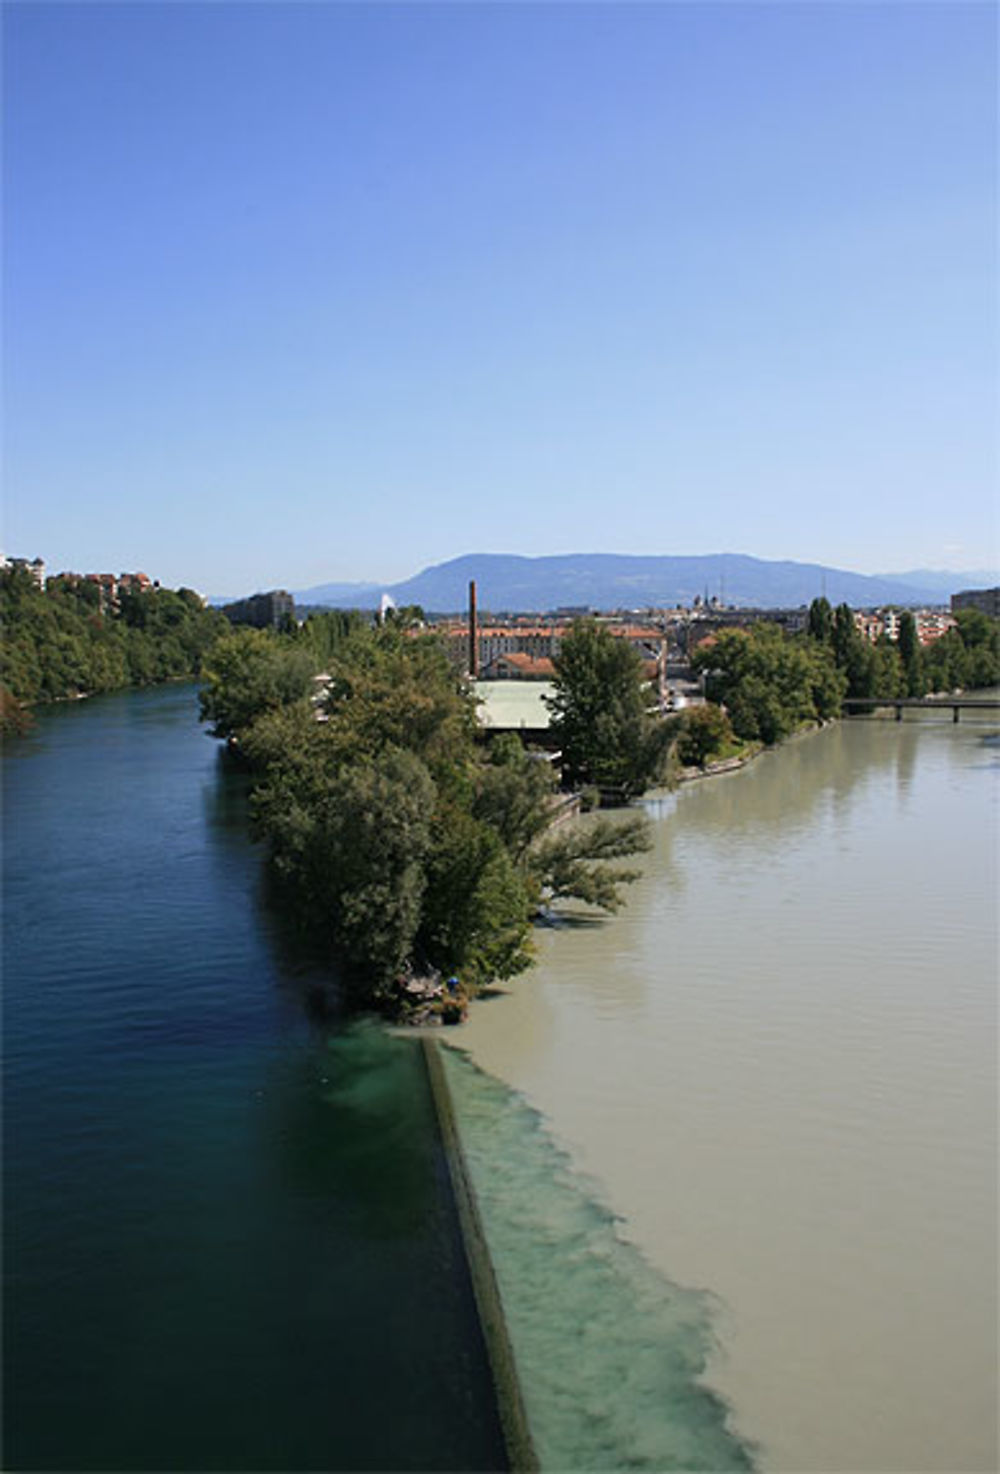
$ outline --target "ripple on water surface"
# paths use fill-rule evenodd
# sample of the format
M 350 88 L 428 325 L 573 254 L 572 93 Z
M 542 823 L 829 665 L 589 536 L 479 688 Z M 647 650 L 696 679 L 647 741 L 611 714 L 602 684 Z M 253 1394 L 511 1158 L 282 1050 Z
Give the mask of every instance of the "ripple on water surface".
M 502 1296 L 530 1424 L 543 1469 L 745 1470 L 755 1467 L 751 1448 L 731 1429 L 727 1405 L 702 1383 L 707 1361 L 714 1348 L 711 1296 L 666 1282 L 617 1231 L 615 1218 L 544 1130 L 541 1117 L 519 1096 L 452 1048 L 443 1052 L 462 1138 Z

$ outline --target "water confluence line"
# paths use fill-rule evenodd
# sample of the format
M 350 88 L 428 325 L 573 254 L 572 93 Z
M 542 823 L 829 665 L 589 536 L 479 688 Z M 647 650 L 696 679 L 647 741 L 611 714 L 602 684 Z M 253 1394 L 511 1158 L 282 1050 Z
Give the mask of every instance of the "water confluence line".
M 517 1474 L 536 1474 L 540 1467 L 530 1430 L 500 1294 L 475 1193 L 459 1135 L 450 1090 L 440 1056 L 438 1040 L 426 1036 L 421 1040 L 432 1096 L 456 1204 L 474 1295 L 489 1361 L 510 1470 Z

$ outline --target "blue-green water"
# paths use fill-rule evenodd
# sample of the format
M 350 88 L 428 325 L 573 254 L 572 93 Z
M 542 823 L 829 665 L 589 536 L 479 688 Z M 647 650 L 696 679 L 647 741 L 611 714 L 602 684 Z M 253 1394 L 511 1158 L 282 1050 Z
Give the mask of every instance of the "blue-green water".
M 303 1003 L 312 979 L 282 952 L 260 903 L 260 856 L 247 841 L 242 788 L 198 726 L 194 691 L 178 687 L 110 697 L 41 713 L 36 732 L 4 753 L 4 1083 L 5 1459 L 6 1469 L 469 1469 L 498 1467 L 504 1456 L 421 1060 L 413 1044 L 374 1030 L 311 1025 Z
M 551 1138 L 541 1117 L 521 1096 L 475 1066 L 461 1051 L 445 1050 L 445 1066 L 516 1355 L 527 1414 L 543 1469 L 578 1470 L 628 1469 L 710 1471 L 750 1470 L 754 1451 L 733 1431 L 728 1407 L 703 1384 L 713 1347 L 715 1303 L 709 1294 L 674 1285 L 656 1273 L 634 1245 L 626 1240 L 595 1185 L 587 1185 Z
M 309 1016 L 319 979 L 281 943 L 262 901 L 261 855 L 248 843 L 244 784 L 200 730 L 190 687 L 111 697 L 41 713 L 37 731 L 5 752 L 5 1467 L 12 1469 L 476 1469 L 501 1467 L 505 1458 L 422 1060 L 413 1040 Z M 514 1092 L 454 1054 L 447 1067 L 505 1303 L 533 1434 L 545 1469 L 744 1469 L 752 1463 L 723 1402 L 702 1385 L 714 1334 L 712 1297 L 670 1285 L 617 1232 L 613 1216 L 548 1137 L 543 1120 Z

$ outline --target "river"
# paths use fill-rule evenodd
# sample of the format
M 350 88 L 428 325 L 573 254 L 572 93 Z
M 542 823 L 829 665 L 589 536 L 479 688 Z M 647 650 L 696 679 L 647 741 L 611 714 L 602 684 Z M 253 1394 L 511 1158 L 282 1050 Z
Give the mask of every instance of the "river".
M 763 1469 L 787 1471 L 995 1470 L 997 1466 L 998 748 L 995 721 L 943 718 L 851 720 L 792 742 L 739 772 L 699 782 L 649 804 L 656 844 L 623 912 L 603 922 L 574 918 L 541 934 L 538 967 L 474 1013 L 461 1042 L 474 1066 L 515 1089 L 587 1194 L 619 1216 L 614 1237 L 671 1285 L 703 1294 L 713 1340 L 705 1380 L 728 1404 L 730 1424 Z M 480 1184 L 488 1199 L 509 1150 L 479 1141 Z M 475 1126 L 476 1072 L 462 1063 Z M 688 1398 L 678 1416 L 691 1423 L 702 1413 Z M 518 1204 L 523 1238 L 531 1193 Z
M 852 721 L 791 743 L 747 768 L 650 801 L 655 845 L 622 913 L 608 921 L 571 913 L 538 934 L 539 966 L 475 1006 L 447 1066 L 507 1313 L 532 1430 L 546 1469 L 995 1470 L 997 1291 L 997 796 L 1000 755 L 988 724 L 945 720 Z M 244 787 L 197 725 L 194 692 L 180 687 L 108 697 L 41 713 L 36 732 L 5 753 L 5 1467 L 78 1469 L 492 1468 L 500 1462 L 499 1435 L 424 1081 L 411 1040 L 309 1017 L 315 979 L 274 930 L 261 899 L 261 857 L 247 840 Z
M 197 698 L 191 686 L 109 696 L 39 712 L 36 730 L 4 753 L 4 1469 L 124 1470 L 494 1469 L 504 1464 L 500 1433 L 425 1076 L 416 1044 L 373 1028 L 342 1030 L 308 1019 L 311 974 L 284 949 L 260 901 L 261 854 L 247 841 L 244 785 L 197 723 Z

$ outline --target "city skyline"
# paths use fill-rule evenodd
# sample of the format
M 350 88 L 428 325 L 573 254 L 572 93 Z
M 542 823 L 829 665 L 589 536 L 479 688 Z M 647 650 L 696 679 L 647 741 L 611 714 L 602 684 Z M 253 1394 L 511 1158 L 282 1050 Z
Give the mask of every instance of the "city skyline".
M 701 554 L 723 549 L 873 573 L 996 565 L 996 15 L 992 6 L 643 6 L 63 6 L 5 6 L 5 551 L 64 567 L 131 569 L 217 593 L 335 581 L 394 582 L 474 548 L 535 556 L 580 550 Z

